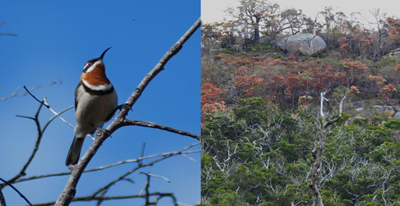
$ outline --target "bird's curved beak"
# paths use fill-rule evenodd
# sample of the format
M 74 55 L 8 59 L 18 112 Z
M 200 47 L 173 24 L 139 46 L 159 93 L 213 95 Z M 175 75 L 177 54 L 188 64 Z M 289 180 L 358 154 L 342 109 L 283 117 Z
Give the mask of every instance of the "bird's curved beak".
M 108 48 L 101 54 L 100 59 L 104 59 L 103 58 L 106 52 L 110 49 L 112 48 L 110 47 Z

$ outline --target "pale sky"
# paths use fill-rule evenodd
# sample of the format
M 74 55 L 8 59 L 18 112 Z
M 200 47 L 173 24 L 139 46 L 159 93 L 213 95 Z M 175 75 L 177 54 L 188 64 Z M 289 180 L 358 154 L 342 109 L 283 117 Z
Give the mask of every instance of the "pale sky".
M 318 11 L 322 11 L 326 6 L 332 6 L 335 11 L 343 11 L 348 17 L 351 12 L 359 12 L 366 18 L 370 19 L 372 16 L 369 11 L 371 11 L 376 8 L 380 8 L 382 12 L 386 12 L 387 16 L 393 16 L 400 17 L 400 0 L 380 0 L 376 1 L 368 0 L 370 1 L 356 0 L 297 0 L 269 0 L 269 2 L 279 4 L 281 7 L 281 9 L 286 9 L 291 8 L 300 9 L 308 16 L 314 18 Z M 231 7 L 235 8 L 238 4 L 239 0 L 202 0 L 201 17 L 204 23 L 211 23 L 222 20 L 228 15 L 224 12 L 227 8 Z

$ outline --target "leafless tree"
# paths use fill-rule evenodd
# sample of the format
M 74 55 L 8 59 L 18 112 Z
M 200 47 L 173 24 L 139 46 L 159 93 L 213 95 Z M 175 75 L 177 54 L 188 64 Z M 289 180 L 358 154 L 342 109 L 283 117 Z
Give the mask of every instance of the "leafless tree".
M 237 7 L 238 11 L 230 7 L 227 11 L 230 15 L 236 18 L 241 22 L 239 23 L 253 29 L 253 43 L 258 44 L 260 40 L 260 24 L 264 17 L 270 15 L 276 15 L 276 13 L 279 8 L 279 4 L 272 4 L 265 0 L 240 0 L 240 6 Z
M 322 120 L 321 125 L 321 131 L 319 135 L 319 140 L 312 151 L 312 154 L 314 161 L 311 167 L 311 181 L 310 186 L 313 192 L 314 197 L 313 202 L 314 200 L 314 205 L 319 206 L 324 206 L 322 199 L 321 193 L 319 188 L 320 180 L 319 182 L 320 172 L 322 168 L 323 158 L 325 147 L 325 142 L 328 132 L 330 126 L 336 122 L 340 120 L 342 112 L 344 100 L 345 100 L 346 96 L 343 97 L 340 103 L 339 107 L 339 111 L 338 115 L 331 117 L 327 116 L 327 115 L 324 111 L 324 102 L 329 101 L 325 96 L 325 92 L 321 92 L 320 109 L 320 115 Z
M 36 143 L 33 151 L 28 160 L 24 165 L 20 172 L 13 177 L 0 185 L 0 206 L 5 205 L 5 199 L 1 191 L 4 188 L 20 182 L 52 177 L 70 175 L 70 177 L 63 191 L 56 201 L 37 204 L 33 205 L 58 205 L 62 206 L 67 205 L 74 201 L 97 201 L 98 205 L 107 200 L 139 198 L 145 199 L 147 205 L 156 205 L 161 198 L 168 197 L 172 199 L 175 205 L 179 204 L 173 193 L 149 192 L 151 178 L 161 178 L 167 181 L 170 181 L 165 177 L 149 173 L 142 173 L 146 176 L 147 181 L 145 186 L 140 194 L 123 196 L 106 196 L 107 191 L 118 182 L 128 180 L 127 176 L 137 171 L 142 168 L 151 166 L 168 158 L 180 155 L 193 159 L 186 154 L 197 153 L 201 151 L 195 150 L 188 150 L 200 143 L 190 145 L 178 151 L 148 156 L 135 159 L 131 160 L 126 160 L 105 166 L 89 169 L 86 168 L 96 152 L 110 135 L 117 130 L 125 126 L 138 126 L 159 129 L 193 138 L 199 140 L 201 136 L 184 131 L 150 122 L 125 119 L 128 113 L 145 89 L 156 75 L 162 71 L 167 63 L 174 55 L 178 53 L 184 44 L 202 24 L 199 18 L 192 26 L 167 52 L 157 64 L 144 78 L 126 102 L 124 106 L 109 126 L 105 129 L 97 131 L 96 138 L 90 147 L 83 156 L 77 165 L 71 167 L 72 172 L 54 173 L 32 176 L 27 176 L 26 171 L 33 159 L 35 158 L 44 133 L 52 121 L 57 118 L 62 118 L 61 115 L 73 107 L 69 107 L 59 112 L 55 112 L 50 106 L 46 99 L 40 101 L 31 93 L 35 88 L 28 90 L 26 88 L 27 93 L 32 95 L 40 104 L 35 116 L 31 117 L 27 116 L 19 116 L 31 120 L 36 124 L 38 133 Z M 136 163 L 136 166 L 122 175 L 108 183 L 90 195 L 82 197 L 75 197 L 76 189 L 78 183 L 83 173 L 99 171 L 125 164 L 128 163 Z M 42 126 L 38 118 L 44 106 L 53 112 L 54 116 L 51 118 Z M 7 98 L 18 96 L 15 91 L 14 94 Z M 156 197 L 152 202 L 149 197 Z M 142 160 L 150 160 L 146 164 Z

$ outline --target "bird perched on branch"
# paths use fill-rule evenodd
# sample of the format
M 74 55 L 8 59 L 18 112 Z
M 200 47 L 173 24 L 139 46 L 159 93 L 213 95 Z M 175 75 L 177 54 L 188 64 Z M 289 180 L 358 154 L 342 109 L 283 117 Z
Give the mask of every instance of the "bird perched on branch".
M 80 81 L 75 91 L 75 113 L 76 119 L 75 136 L 67 156 L 66 163 L 67 166 L 77 164 L 85 137 L 89 134 L 94 134 L 97 128 L 102 128 L 103 124 L 113 116 L 118 106 L 118 99 L 117 94 L 112 84 L 107 77 L 105 71 L 105 66 L 103 62 L 103 58 L 105 54 L 111 47 L 103 52 L 100 57 L 90 60 L 86 64 L 83 69 Z

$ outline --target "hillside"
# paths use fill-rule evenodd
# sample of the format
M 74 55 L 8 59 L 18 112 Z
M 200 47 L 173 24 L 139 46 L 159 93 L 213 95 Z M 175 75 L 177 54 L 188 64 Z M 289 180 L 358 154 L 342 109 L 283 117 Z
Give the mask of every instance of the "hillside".
M 366 30 L 360 25 L 350 24 L 348 18 L 337 22 L 334 18 L 328 28 L 325 23 L 317 33 L 326 43 L 326 48 L 311 55 L 305 54 L 298 50 L 283 50 L 271 41 L 254 42 L 254 30 L 250 29 L 247 38 L 234 31 L 245 24 L 230 22 L 203 26 L 202 41 L 202 160 L 202 205 L 311 205 L 320 199 L 322 205 L 393 205 L 400 204 L 400 179 L 399 175 L 400 163 L 400 122 L 398 113 L 400 80 L 400 62 L 395 49 L 399 46 L 399 20 L 387 17 L 382 24 L 381 31 Z M 259 39 L 266 38 L 269 30 L 261 30 L 266 27 L 260 24 L 261 35 Z M 309 28 L 303 25 L 303 33 Z M 388 34 L 379 36 L 383 30 Z M 283 30 L 274 38 L 283 35 Z M 321 97 L 327 98 L 321 102 Z

